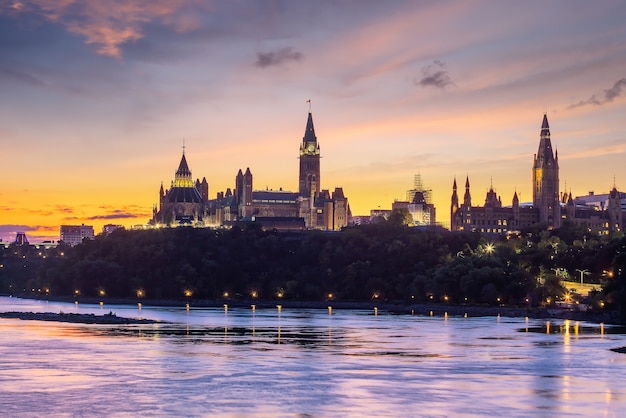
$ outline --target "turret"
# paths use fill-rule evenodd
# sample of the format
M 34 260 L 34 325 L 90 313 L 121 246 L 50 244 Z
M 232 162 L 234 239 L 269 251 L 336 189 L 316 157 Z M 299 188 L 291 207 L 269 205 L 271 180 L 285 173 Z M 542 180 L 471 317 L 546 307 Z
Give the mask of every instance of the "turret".
M 566 213 L 566 217 L 571 220 L 575 219 L 575 215 L 576 209 L 575 205 L 571 192 L 567 195 L 566 200 L 565 207 Z
M 241 169 L 240 168 L 236 176 L 235 183 L 235 191 L 237 204 L 241 204 L 243 200 L 243 193 L 244 189 L 243 182 L 243 173 Z
M 465 188 L 464 202 L 463 205 L 465 206 L 468 211 L 471 206 L 471 200 L 470 187 L 469 178 L 467 175 L 466 179 Z
M 457 229 L 456 215 L 459 209 L 459 201 L 457 191 L 457 187 L 456 178 L 455 176 L 452 187 L 453 191 L 451 198 L 450 221 L 450 229 L 453 231 Z
M 609 218 L 609 232 L 616 232 L 621 231 L 623 226 L 622 223 L 621 198 L 620 194 L 614 185 L 613 189 L 609 193 L 608 205 L 607 209 Z

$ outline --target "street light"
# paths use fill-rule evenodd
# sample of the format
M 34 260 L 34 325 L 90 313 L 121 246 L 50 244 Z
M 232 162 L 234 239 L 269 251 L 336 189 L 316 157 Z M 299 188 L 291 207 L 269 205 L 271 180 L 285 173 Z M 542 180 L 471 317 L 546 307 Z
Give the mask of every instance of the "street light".
M 583 278 L 585 274 L 589 274 L 588 270 L 586 269 L 580 270 L 582 269 L 576 269 L 576 271 L 580 273 L 580 280 L 581 286 L 583 283 Z

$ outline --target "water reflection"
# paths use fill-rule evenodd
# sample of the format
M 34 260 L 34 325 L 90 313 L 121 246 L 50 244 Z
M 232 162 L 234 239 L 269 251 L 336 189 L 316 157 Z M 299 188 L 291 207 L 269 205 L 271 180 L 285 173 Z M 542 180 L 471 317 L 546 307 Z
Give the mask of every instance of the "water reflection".
M 119 315 L 149 318 L 167 322 L 147 325 L 88 325 L 0 319 L 0 407 L 7 416 L 64 416 L 96 414 L 106 416 L 304 416 L 491 416 L 495 415 L 520 416 L 548 415 L 617 416 L 626 408 L 626 355 L 610 350 L 626 346 L 623 328 L 568 321 L 541 321 L 519 318 L 390 315 L 382 310 L 368 311 L 269 309 L 222 307 L 210 309 L 124 306 L 105 306 Z M 56 311 L 74 309 L 74 305 L 0 299 L 0 310 Z M 100 306 L 79 304 L 78 311 L 99 313 Z

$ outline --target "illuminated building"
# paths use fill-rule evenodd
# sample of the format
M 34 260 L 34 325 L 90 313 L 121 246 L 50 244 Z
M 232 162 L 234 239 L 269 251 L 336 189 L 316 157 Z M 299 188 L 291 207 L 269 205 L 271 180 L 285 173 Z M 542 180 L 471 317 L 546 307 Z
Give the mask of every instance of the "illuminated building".
M 73 246 L 77 245 L 83 242 L 84 239 L 94 239 L 94 231 L 93 226 L 86 225 L 82 224 L 83 225 L 60 225 L 60 240 L 66 244 Z
M 195 184 L 200 184 L 198 181 L 194 182 L 183 149 L 183 154 L 173 181 L 169 189 L 165 191 L 162 184 L 159 193 L 159 209 L 153 207 L 153 223 L 157 224 L 174 225 L 186 224 L 195 225 L 202 225 L 204 220 L 205 206 L 206 201 L 202 197 Z M 208 184 L 205 191 L 208 193 Z
M 392 210 L 379 209 L 371 210 L 369 218 L 366 223 L 373 221 L 380 217 L 388 219 L 394 211 L 402 210 L 407 212 L 411 215 L 412 221 L 411 226 L 431 226 L 436 225 L 436 211 L 434 206 L 431 201 L 431 196 L 432 190 L 426 189 L 423 185 L 420 173 L 416 174 L 414 180 L 414 184 L 413 188 L 407 191 L 407 201 L 401 201 L 397 200 L 392 203 Z
M 561 209 L 559 199 L 559 176 L 558 151 L 553 153 L 547 116 L 548 115 L 544 114 L 540 136 L 540 142 L 538 152 L 534 157 L 533 170 L 533 206 L 538 212 L 538 221 L 551 227 L 558 228 L 561 222 Z
M 206 180 L 193 182 L 184 153 L 172 187 L 165 192 L 161 186 L 159 209 L 153 208 L 153 223 L 167 225 L 186 223 L 197 225 L 211 225 L 215 226 L 228 225 L 239 221 L 258 222 L 265 228 L 284 230 L 316 229 L 329 230 L 339 230 L 348 225 L 351 210 L 342 188 L 338 187 L 332 192 L 321 188 L 320 149 L 315 133 L 311 111 L 309 112 L 304 136 L 300 145 L 300 162 L 298 182 L 298 192 L 280 190 L 254 190 L 252 173 L 249 167 L 244 172 L 240 169 L 235 177 L 235 187 L 216 194 L 216 199 L 208 199 L 208 184 Z
M 559 176 L 558 153 L 553 153 L 547 116 L 544 115 L 540 133 L 540 142 L 538 152 L 534 157 L 532 172 L 533 200 L 532 204 L 520 204 L 517 192 L 514 193 L 511 206 L 503 207 L 501 199 L 495 192 L 492 185 L 487 193 L 484 206 L 472 206 L 469 177 L 466 178 L 463 203 L 459 203 L 456 179 L 454 179 L 450 214 L 451 230 L 456 231 L 464 230 L 498 234 L 538 224 L 544 225 L 548 228 L 559 228 L 564 219 L 587 227 L 589 231 L 600 235 L 622 230 L 624 213 L 623 201 L 625 196 L 614 187 L 610 193 L 596 200 L 591 193 L 589 197 L 573 199 L 571 193 L 559 193 Z

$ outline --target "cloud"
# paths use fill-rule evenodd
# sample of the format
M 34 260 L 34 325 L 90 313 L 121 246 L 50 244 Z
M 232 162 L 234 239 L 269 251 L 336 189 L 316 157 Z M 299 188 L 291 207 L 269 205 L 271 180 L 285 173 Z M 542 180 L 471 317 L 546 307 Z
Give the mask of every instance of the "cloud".
M 11 224 L 7 224 L 5 225 L 0 225 L 0 234 L 12 233 L 19 232 L 17 231 L 22 232 L 33 231 L 45 228 L 46 227 L 37 226 L 19 225 Z
M 71 0 L 58 1 L 42 0 L 26 0 L 19 2 L 15 2 L 12 8 L 13 13 L 30 13 L 41 16 L 50 21 L 60 24 L 72 33 L 81 35 L 85 40 L 86 44 L 95 46 L 98 54 L 117 58 L 121 58 L 123 46 L 143 38 L 144 34 L 144 26 L 151 21 L 159 21 L 179 33 L 190 31 L 197 29 L 199 24 L 189 7 L 209 9 L 210 5 L 198 1 L 188 2 L 181 0 L 129 0 L 89 1 L 78 2 Z
M 6 224 L 4 225 L 0 225 L 0 240 L 13 241 L 18 232 L 25 232 L 30 242 L 46 239 L 57 236 L 59 229 L 55 226 L 43 226 L 41 225 L 33 226 L 14 224 Z
M 74 209 L 73 208 L 60 205 L 56 205 L 55 207 L 55 211 L 57 212 L 68 213 L 74 213 Z
M 260 68 L 266 68 L 272 66 L 279 66 L 288 62 L 293 61 L 297 62 L 302 60 L 303 54 L 299 52 L 294 50 L 290 47 L 286 47 L 275 51 L 265 52 L 266 53 L 261 52 L 257 54 L 257 60 L 254 65 Z
M 144 218 L 149 215 L 144 214 L 140 214 L 119 212 L 119 213 L 100 215 L 91 216 L 86 219 L 91 220 L 97 220 L 118 219 L 129 219 Z
M 139 207 L 135 205 L 130 205 L 120 209 L 114 209 L 108 206 L 100 206 L 100 210 L 101 209 L 108 213 L 91 216 L 85 219 L 92 221 L 93 220 L 102 220 L 125 219 L 132 219 L 145 218 L 151 216 L 143 207 Z
M 422 68 L 422 79 L 414 78 L 414 84 L 424 87 L 433 87 L 441 89 L 454 84 L 448 73 L 447 66 L 445 63 L 439 60 L 435 60 L 432 64 Z
M 626 153 L 626 140 L 616 140 L 618 141 L 613 141 L 602 146 L 598 146 L 594 144 L 594 146 L 590 148 L 575 152 L 560 154 L 558 158 L 562 160 L 575 159 L 587 159 L 595 157 L 600 157 L 613 156 Z
M 0 81 L 5 80 L 9 81 L 10 83 L 15 82 L 26 84 L 33 86 L 44 86 L 47 84 L 45 82 L 33 75 L 26 72 L 18 71 L 8 68 L 0 67 Z
M 612 102 L 616 98 L 622 95 L 622 88 L 626 88 L 626 78 L 622 78 L 614 83 L 612 87 L 604 90 L 604 94 L 599 98 L 594 94 L 589 98 L 585 100 L 579 102 L 575 104 L 570 105 L 567 109 L 571 109 L 585 106 L 590 105 L 595 105 L 600 106 Z

